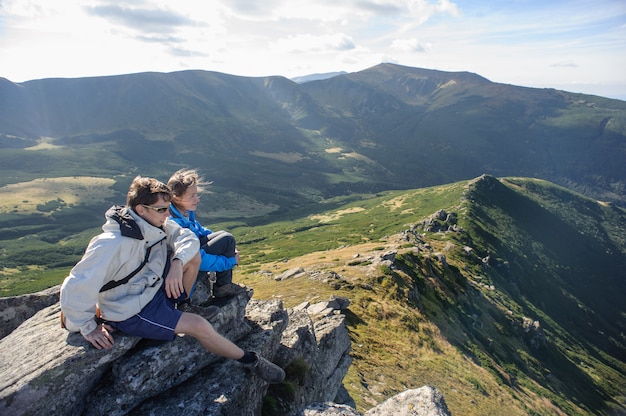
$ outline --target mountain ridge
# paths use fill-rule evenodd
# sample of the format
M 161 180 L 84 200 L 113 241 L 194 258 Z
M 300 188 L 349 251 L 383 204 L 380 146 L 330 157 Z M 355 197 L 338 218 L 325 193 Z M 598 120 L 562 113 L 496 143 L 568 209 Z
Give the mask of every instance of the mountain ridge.
M 172 168 L 156 169 L 160 156 L 148 149 L 144 158 L 136 151 L 158 145 L 167 156 L 166 164 L 200 167 L 220 190 L 238 186 L 261 203 L 268 203 L 279 189 L 300 188 L 307 192 L 291 191 L 277 203 L 285 211 L 325 198 L 357 192 L 374 192 L 386 189 L 408 189 L 447 183 L 482 175 L 539 177 L 603 200 L 626 204 L 624 156 L 626 131 L 626 102 L 548 89 L 534 89 L 494 83 L 478 75 L 461 72 L 445 72 L 382 64 L 365 70 L 300 84 L 279 76 L 251 78 L 198 70 L 169 73 L 147 73 L 79 79 L 52 79 L 0 85 L 0 141 L 5 157 L 0 156 L 6 179 L 24 171 L 14 164 L 17 158 L 24 167 L 40 165 L 41 153 L 23 150 L 47 137 L 50 143 L 67 147 L 48 151 L 46 157 L 81 158 L 86 153 L 99 153 L 98 159 L 114 161 L 102 171 L 108 177 L 128 174 L 133 168 L 153 176 L 167 175 Z M 65 173 L 65 166 L 50 166 L 49 176 L 80 174 L 80 169 Z M 248 181 L 236 181 L 240 171 L 247 173 Z
M 337 71 L 335 72 L 321 73 L 317 73 L 300 76 L 289 78 L 293 81 L 297 83 L 302 83 L 320 80 L 331 78 L 338 75 L 342 75 L 348 73 L 344 71 Z
M 344 382 L 359 408 L 366 408 L 384 397 L 420 383 L 433 384 L 443 392 L 452 414 L 551 414 L 619 414 L 626 410 L 619 388 L 626 378 L 623 302 L 626 289 L 623 269 L 626 259 L 626 210 L 601 204 L 548 182 L 524 178 L 497 178 L 487 175 L 469 181 L 425 189 L 383 193 L 295 223 L 239 232 L 242 253 L 251 253 L 241 271 L 245 282 L 254 286 L 256 296 L 282 299 L 286 306 L 333 293 L 352 300 L 347 316 L 356 358 Z M 398 233 L 386 232 L 393 223 Z
M 289 308 L 318 299 L 337 297 L 351 299 L 345 315 L 353 347 L 353 362 L 343 382 L 361 412 L 402 391 L 429 383 L 442 391 L 452 414 L 480 415 L 506 412 L 511 415 L 524 414 L 613 415 L 626 410 L 620 388 L 626 379 L 623 298 L 625 281 L 622 269 L 626 262 L 626 211 L 621 207 L 596 201 L 543 180 L 483 175 L 472 180 L 429 188 L 380 192 L 321 208 L 297 219 L 252 226 L 237 221 L 219 225 L 236 235 L 243 260 L 234 279 L 253 288 L 255 298 L 279 301 Z M 19 243 L 42 246 L 42 240 L 34 236 Z M 17 275 L 22 282 L 29 280 L 24 271 Z M 90 238 L 84 235 L 80 247 Z M 61 244 L 69 247 L 71 238 Z

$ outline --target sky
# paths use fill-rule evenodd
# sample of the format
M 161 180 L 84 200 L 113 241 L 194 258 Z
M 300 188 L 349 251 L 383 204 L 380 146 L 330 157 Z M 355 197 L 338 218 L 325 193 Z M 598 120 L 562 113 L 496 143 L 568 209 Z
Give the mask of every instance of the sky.
M 251 77 L 277 75 L 290 78 L 312 74 L 342 71 L 357 72 L 384 62 L 426 69 L 474 72 L 494 82 L 540 88 L 553 88 L 626 100 L 626 0 L 228 0 L 0 0 L 0 76 L 16 83 L 43 78 L 75 78 L 147 72 L 169 72 L 198 69 Z

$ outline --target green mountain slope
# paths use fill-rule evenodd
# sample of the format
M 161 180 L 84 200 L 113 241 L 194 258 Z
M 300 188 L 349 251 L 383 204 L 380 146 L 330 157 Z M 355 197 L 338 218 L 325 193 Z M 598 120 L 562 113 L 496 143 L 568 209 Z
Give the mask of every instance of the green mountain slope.
M 525 176 L 549 180 L 588 196 L 624 206 L 626 202 L 626 102 L 547 89 L 533 89 L 493 83 L 475 74 L 434 71 L 384 64 L 363 71 L 300 84 L 281 77 L 250 78 L 205 71 L 150 73 L 77 79 L 46 79 L 16 84 L 0 79 L 0 246 L 0 264 L 12 271 L 46 263 L 43 259 L 54 258 L 53 264 L 69 264 L 76 249 L 59 244 L 78 231 L 99 227 L 106 207 L 123 201 L 131 179 L 138 174 L 167 179 L 178 167 L 197 167 L 213 185 L 199 207 L 211 222 L 240 219 L 250 226 L 298 217 L 338 200 L 393 189 L 411 189 L 466 180 L 485 173 L 500 176 Z M 34 256 L 16 238 L 38 238 L 44 242 Z M 81 183 L 109 181 L 115 181 L 106 190 Z M 50 180 L 65 186 L 51 186 Z
M 620 154 L 624 149 L 624 102 L 612 103 L 603 99 L 547 89 L 533 89 L 493 83 L 474 74 L 430 71 L 384 64 L 356 73 L 321 82 L 305 84 L 304 89 L 319 101 L 333 103 L 333 107 L 359 121 L 359 130 L 348 139 L 357 151 L 375 160 L 392 172 L 402 172 L 420 186 L 435 184 L 443 178 L 468 178 L 487 173 L 499 176 L 516 175 L 542 178 L 574 188 L 585 193 L 593 175 L 611 172 L 609 182 L 623 174 L 620 156 L 613 157 L 595 147 L 614 148 Z M 607 189 L 606 197 L 616 191 Z
M 5 80 L 0 81 L 0 185 L 38 178 L 93 175 L 111 178 L 138 173 L 165 178 L 179 166 L 199 167 L 221 192 L 230 191 L 285 213 L 334 196 L 394 189 L 410 189 L 465 180 L 483 174 L 544 178 L 595 198 L 625 204 L 626 102 L 547 89 L 534 89 L 494 83 L 474 74 L 424 70 L 383 63 L 365 71 L 299 84 L 282 77 L 249 78 L 204 71 L 189 71 L 72 79 L 47 79 L 15 84 Z
M 334 295 L 351 299 L 348 315 L 355 360 L 344 383 L 361 411 L 405 389 L 432 383 L 442 390 L 453 414 L 470 415 L 501 414 L 553 415 L 616 414 L 626 411 L 623 390 L 626 380 L 625 297 L 626 213 L 623 209 L 593 201 L 544 181 L 484 176 L 473 181 L 413 191 L 390 192 L 293 222 L 251 228 L 235 228 L 246 260 L 238 279 L 254 287 L 256 297 L 280 297 L 289 306 Z M 276 282 L 272 276 L 301 267 L 306 274 Z M 395 252 L 393 263 L 375 260 Z
M 403 390 L 429 384 L 441 389 L 453 414 L 562 415 L 616 415 L 626 412 L 623 387 L 626 383 L 626 274 L 626 210 L 614 205 L 593 200 L 546 181 L 511 177 L 500 179 L 485 174 L 477 179 L 428 188 L 337 198 L 310 207 L 306 214 L 281 221 L 251 225 L 241 220 L 211 224 L 203 209 L 198 212 L 200 220 L 215 229 L 229 229 L 237 238 L 243 265 L 236 270 L 235 281 L 253 286 L 257 298 L 279 297 L 289 307 L 339 296 L 350 299 L 350 307 L 345 311 L 353 345 L 354 360 L 344 383 L 360 410 L 365 410 Z M 64 231 L 71 237 L 59 237 L 59 227 L 48 227 L 43 214 L 36 226 L 14 214 L 13 228 L 3 230 L 0 260 L 15 269 L 4 269 L 0 283 L 4 294 L 27 293 L 60 282 L 98 228 L 85 229 L 86 217 L 102 215 L 99 205 L 106 196 L 100 191 L 91 201 L 90 210 L 77 206 L 55 211 L 62 203 L 49 207 L 55 220 L 74 227 Z M 58 181 L 59 189 L 78 187 L 78 183 Z M 296 269 L 291 278 L 276 280 L 276 275 Z
M 165 179 L 179 167 L 197 167 L 213 183 L 198 209 L 199 218 L 214 229 L 228 228 L 236 235 L 246 260 L 237 277 L 255 287 L 255 296 L 280 296 L 290 306 L 335 294 L 352 299 L 348 314 L 355 360 L 345 383 L 362 410 L 406 388 L 432 383 L 442 390 L 454 414 L 541 414 L 615 414 L 624 413 L 625 357 L 625 298 L 626 195 L 626 102 L 548 89 L 533 89 L 493 83 L 475 74 L 434 71 L 383 64 L 364 71 L 298 84 L 281 77 L 248 78 L 203 71 L 140 74 L 79 79 L 49 79 L 16 84 L 0 79 L 0 294 L 28 293 L 60 282 L 82 253 L 89 238 L 98 232 L 106 207 L 124 201 L 129 182 L 137 173 Z M 298 266 L 305 267 L 306 277 L 276 282 L 269 276 Z M 394 263 L 378 260 L 386 252 Z

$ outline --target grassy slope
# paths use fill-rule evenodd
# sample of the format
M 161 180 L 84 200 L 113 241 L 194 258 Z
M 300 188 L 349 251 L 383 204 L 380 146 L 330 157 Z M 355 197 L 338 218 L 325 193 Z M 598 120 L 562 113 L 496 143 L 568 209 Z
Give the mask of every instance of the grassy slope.
M 352 340 L 354 361 L 344 382 L 360 410 L 365 410 L 400 391 L 430 383 L 442 390 L 452 413 L 468 415 L 506 414 L 610 414 L 610 408 L 625 410 L 620 386 L 626 385 L 623 296 L 624 290 L 623 268 L 626 257 L 626 216 L 624 210 L 584 198 L 546 182 L 524 179 L 484 177 L 474 181 L 416 190 L 387 192 L 355 199 L 333 200 L 318 206 L 319 213 L 287 221 L 253 226 L 240 222 L 213 224 L 212 229 L 228 228 L 237 236 L 244 264 L 237 271 L 236 280 L 254 287 L 256 298 L 281 297 L 287 307 L 336 295 L 351 299 L 346 315 Z M 21 279 L 12 286 L 13 292 L 33 292 L 37 286 L 22 286 L 30 275 L 32 283 L 59 284 L 67 269 L 62 267 L 46 271 L 35 267 L 18 273 Z M 424 221 L 441 209 L 457 214 L 452 219 L 464 232 L 426 232 L 425 227 L 451 224 L 436 218 Z M 303 267 L 308 274 L 276 283 L 272 276 L 295 267 Z M 97 228 L 58 243 L 80 249 Z M 393 268 L 372 261 L 391 249 L 398 252 Z
M 353 343 L 354 362 L 344 382 L 361 411 L 404 389 L 432 383 L 443 391 L 452 413 L 468 415 L 500 414 L 505 408 L 508 414 L 608 414 L 624 400 L 620 388 L 626 381 L 623 330 L 623 274 L 619 274 L 624 260 L 624 211 L 591 201 L 544 182 L 512 179 L 500 181 L 487 177 L 477 181 L 415 191 L 389 193 L 347 205 L 324 216 L 254 229 L 240 234 L 241 247 L 247 260 L 238 279 L 254 287 L 257 298 L 281 297 L 287 306 L 337 295 L 352 299 L 347 316 Z M 465 232 L 426 232 L 397 234 L 391 231 L 408 230 L 439 209 L 458 213 L 458 223 Z M 276 283 L 267 271 L 275 274 L 296 267 L 304 267 L 308 275 Z M 399 252 L 393 268 L 369 262 L 391 248 Z M 596 235 L 585 242 L 571 242 L 575 228 Z M 472 246 L 470 255 L 462 248 Z M 593 285 L 580 280 L 594 279 Z M 443 253 L 446 257 L 446 265 L 440 260 Z M 602 255 L 612 249 L 608 258 Z

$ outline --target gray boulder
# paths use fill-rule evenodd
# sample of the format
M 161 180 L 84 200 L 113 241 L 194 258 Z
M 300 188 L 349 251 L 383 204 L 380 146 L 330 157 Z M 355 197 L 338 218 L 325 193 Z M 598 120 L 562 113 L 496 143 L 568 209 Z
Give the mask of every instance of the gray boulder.
M 0 342 L 0 414 L 37 415 L 41 414 L 94 416 L 107 415 L 157 416 L 162 415 L 213 415 L 254 416 L 263 414 L 284 415 L 360 415 L 350 404 L 354 403 L 342 384 L 352 360 L 350 339 L 342 310 L 349 306 L 349 299 L 335 298 L 314 304 L 305 303 L 291 309 L 284 309 L 281 301 L 253 301 L 251 289 L 220 304 L 220 313 L 210 320 L 216 330 L 246 350 L 255 350 L 285 369 L 287 376 L 284 383 L 270 386 L 236 362 L 207 353 L 193 337 L 181 336 L 171 342 L 154 342 L 114 332 L 115 346 L 109 350 L 96 350 L 79 333 L 70 333 L 60 327 L 59 286 L 36 294 L 0 299 L 0 326 L 5 332 Z M 368 411 L 365 416 L 389 414 L 439 416 L 448 414 L 442 394 L 431 386 L 405 392 Z M 203 315 L 207 309 L 193 305 L 189 311 Z M 406 413 L 407 409 L 424 409 L 419 412 Z
M 449 416 L 450 414 L 441 392 L 433 386 L 424 386 L 420 388 L 408 390 L 388 399 L 374 408 L 365 412 L 364 416 L 385 416 L 389 415 L 400 416 L 413 416 L 417 415 L 424 416 Z
M 362 414 L 351 407 L 330 402 L 311 404 L 295 414 L 295 416 L 409 416 L 450 416 L 447 406 L 440 391 L 432 386 L 424 386 L 418 389 L 407 390 L 387 400 Z
M 20 296 L 4 297 L 0 297 L 0 339 L 8 335 L 23 322 L 31 317 L 41 309 L 59 302 L 59 294 L 60 286 L 56 286 L 37 293 Z
M 264 396 L 269 395 L 268 384 L 234 361 L 215 356 L 205 351 L 196 339 L 182 335 L 172 342 L 153 342 L 114 332 L 115 346 L 109 350 L 96 350 L 79 333 L 70 333 L 60 327 L 60 306 L 57 302 L 38 311 L 0 340 L 0 414 L 25 415 L 53 414 L 58 415 L 164 415 L 176 414 L 260 415 Z M 306 378 L 307 384 L 302 386 L 302 397 L 292 398 L 284 408 L 300 409 L 309 403 L 306 396 L 329 400 L 335 397 L 349 365 L 350 340 L 342 316 L 331 317 L 314 324 L 303 311 L 293 314 L 299 318 L 290 323 L 290 312 L 284 309 L 280 301 L 251 301 L 252 290 L 221 303 L 219 314 L 210 321 L 216 330 L 245 349 L 254 350 L 285 368 L 295 367 L 293 363 L 308 362 L 303 373 L 296 376 Z M 30 301 L 13 299 L 19 311 Z M 195 305 L 190 311 L 201 314 L 204 308 Z

